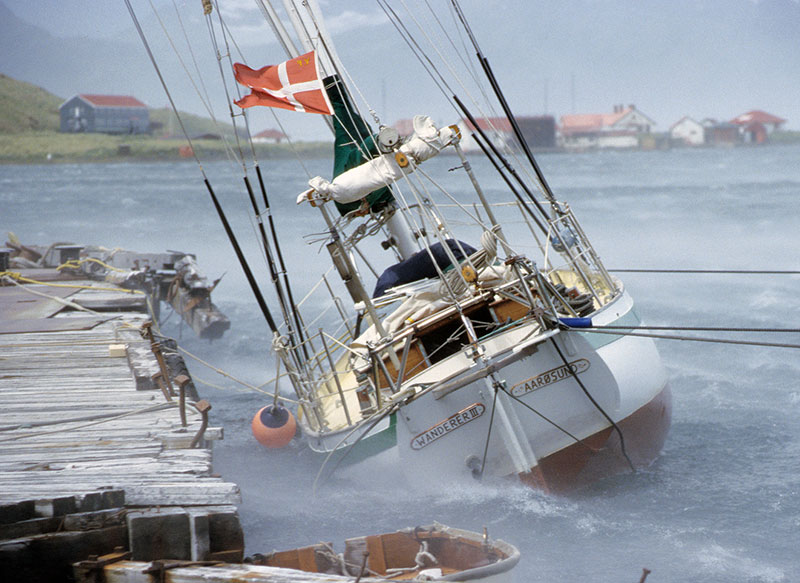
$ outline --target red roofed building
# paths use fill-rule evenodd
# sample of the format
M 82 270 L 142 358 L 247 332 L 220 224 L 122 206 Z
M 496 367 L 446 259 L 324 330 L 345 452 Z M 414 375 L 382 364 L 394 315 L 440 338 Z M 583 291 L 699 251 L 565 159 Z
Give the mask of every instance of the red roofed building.
M 283 133 L 277 130 L 273 129 L 268 129 L 258 133 L 253 136 L 253 143 L 280 143 L 282 140 L 287 139 L 287 136 Z
M 630 148 L 639 146 L 639 134 L 649 134 L 655 122 L 631 105 L 627 107 L 616 105 L 612 113 L 592 114 L 575 114 L 565 115 L 560 118 L 560 133 L 563 147 L 578 149 L 603 148 Z
M 149 111 L 146 105 L 136 98 L 129 96 L 86 94 L 73 96 L 60 106 L 60 132 L 80 132 L 122 134 L 133 134 L 146 133 L 150 130 Z
M 768 141 L 769 134 L 778 129 L 786 120 L 760 110 L 753 110 L 740 115 L 730 121 L 730 123 L 740 126 L 744 143 L 760 144 Z

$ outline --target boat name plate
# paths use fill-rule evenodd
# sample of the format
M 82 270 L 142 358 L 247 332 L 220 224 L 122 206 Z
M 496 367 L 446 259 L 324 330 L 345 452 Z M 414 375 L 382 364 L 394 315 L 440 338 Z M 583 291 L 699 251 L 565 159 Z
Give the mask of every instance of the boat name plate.
M 414 437 L 411 441 L 411 447 L 415 450 L 420 450 L 434 441 L 476 419 L 485 413 L 485 405 L 481 403 L 477 402 L 470 405 L 446 419 L 440 422 Z
M 589 369 L 590 365 L 588 360 L 581 358 L 569 363 L 572 373 L 568 370 L 566 364 L 541 373 L 535 376 L 514 385 L 511 389 L 511 394 L 518 397 L 539 389 L 545 386 L 558 382 L 571 377 L 573 372 L 576 375 L 584 372 Z

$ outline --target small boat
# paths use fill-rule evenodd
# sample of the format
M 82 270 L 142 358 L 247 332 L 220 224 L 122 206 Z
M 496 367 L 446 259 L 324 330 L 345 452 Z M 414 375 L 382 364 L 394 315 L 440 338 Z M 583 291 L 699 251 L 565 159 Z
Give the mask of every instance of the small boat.
M 302 548 L 249 557 L 246 561 L 252 564 L 355 577 L 379 577 L 386 580 L 399 581 L 467 581 L 500 583 L 511 580 L 511 571 L 521 558 L 519 552 L 514 546 L 503 541 L 490 539 L 487 533 L 480 534 L 437 524 L 429 526 L 403 529 L 395 532 L 347 539 L 343 553 L 337 554 L 330 544 L 322 543 Z
M 500 540 L 490 539 L 485 531 L 481 534 L 436 524 L 430 526 L 410 528 L 391 533 L 364 536 L 346 540 L 343 553 L 337 553 L 330 543 L 321 543 L 301 548 L 248 557 L 242 565 L 217 561 L 182 561 L 166 559 L 147 562 L 130 560 L 130 553 L 122 551 L 76 563 L 73 568 L 76 580 L 101 580 L 109 582 L 143 583 L 158 580 L 180 581 L 186 583 L 247 581 L 251 583 L 309 583 L 399 581 L 466 581 L 478 583 L 511 583 L 513 570 L 520 558 L 520 552 L 512 545 Z

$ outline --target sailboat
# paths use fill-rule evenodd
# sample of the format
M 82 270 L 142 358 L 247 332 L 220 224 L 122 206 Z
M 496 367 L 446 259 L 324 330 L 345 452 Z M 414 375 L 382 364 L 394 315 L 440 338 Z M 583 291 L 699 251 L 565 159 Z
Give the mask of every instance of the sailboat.
M 277 236 L 260 169 L 256 167 L 265 202 L 259 210 L 250 191 L 283 320 L 273 318 L 254 278 L 233 241 L 260 306 L 271 325 L 281 376 L 289 378 L 296 396 L 297 423 L 309 448 L 320 456 L 321 475 L 345 463 L 368 463 L 381 458 L 400 465 L 408 477 L 426 482 L 509 476 L 550 492 L 564 492 L 615 473 L 647 466 L 657 458 L 670 427 L 671 399 L 667 375 L 652 339 L 625 334 L 641 323 L 624 283 L 607 271 L 570 205 L 555 198 L 457 1 L 451 0 L 453 14 L 475 49 L 476 63 L 515 134 L 516 150 L 499 147 L 455 91 L 450 97 L 459 116 L 441 125 L 423 112 L 414 118 L 410 136 L 380 123 L 372 129 L 357 106 L 349 77 L 340 61 L 316 0 L 284 1 L 289 23 L 285 24 L 268 1 L 257 2 L 290 59 L 283 64 L 256 69 L 235 64 L 237 80 L 253 92 L 237 102 L 242 107 L 268 105 L 323 114 L 335 136 L 333 175 L 298 182 L 297 204 L 307 213 L 313 243 L 328 250 L 331 268 L 312 290 L 328 292 L 325 308 L 305 297 L 297 303 L 279 247 L 287 241 Z M 467 136 L 474 140 L 506 186 L 504 201 L 488 195 L 461 144 Z M 252 421 L 266 432 L 264 443 L 271 446 L 272 432 L 290 427 L 283 407 L 269 406 Z M 427 173 L 433 158 L 449 154 L 472 191 Z M 407 41 L 412 35 L 386 0 L 378 2 Z M 384 269 L 375 269 L 367 258 L 384 249 Z M 414 53 L 423 51 L 417 42 L 408 43 Z M 432 76 L 442 75 L 439 68 L 427 67 Z

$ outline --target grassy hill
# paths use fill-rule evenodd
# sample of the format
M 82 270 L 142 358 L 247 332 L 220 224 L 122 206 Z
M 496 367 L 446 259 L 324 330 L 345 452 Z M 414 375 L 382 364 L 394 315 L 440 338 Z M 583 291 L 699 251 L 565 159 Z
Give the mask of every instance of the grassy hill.
M 234 136 L 233 125 L 225 123 L 216 123 L 211 119 L 187 113 L 181 112 L 181 120 L 190 137 L 209 134 L 221 134 L 230 138 Z M 170 108 L 149 109 L 150 120 L 153 136 L 164 138 L 184 138 L 183 134 L 174 112 Z
M 173 112 L 166 108 L 150 110 L 152 133 L 148 135 L 111 135 L 96 133 L 60 133 L 59 107 L 65 100 L 29 83 L 21 82 L 0 73 L 0 163 L 83 162 L 138 160 L 177 160 L 186 157 L 185 151 L 181 154 L 181 147 L 187 143 Z M 181 113 L 182 122 L 193 142 L 197 154 L 206 159 L 226 157 L 224 141 L 217 139 L 195 139 L 195 137 L 208 134 L 223 135 L 230 142 L 235 133 L 231 124 L 215 123 L 210 119 L 191 114 Z M 255 149 L 260 157 L 287 157 L 296 155 L 287 144 L 258 144 Z M 330 155 L 329 144 L 305 144 L 294 145 L 302 155 Z
M 15 134 L 44 131 L 59 131 L 59 107 L 66 99 L 54 95 L 39 87 L 25 82 L 19 81 L 0 73 L 0 134 Z M 221 134 L 233 137 L 233 126 L 224 123 L 216 124 L 210 119 L 186 113 L 180 113 L 183 123 L 190 137 L 202 134 Z M 150 110 L 151 123 L 154 128 L 152 133 L 153 137 L 183 137 L 174 113 L 166 108 Z
M 34 85 L 16 80 L 0 73 L 0 134 L 16 134 L 33 131 L 58 131 L 59 125 L 59 113 L 58 109 L 64 100 Z

